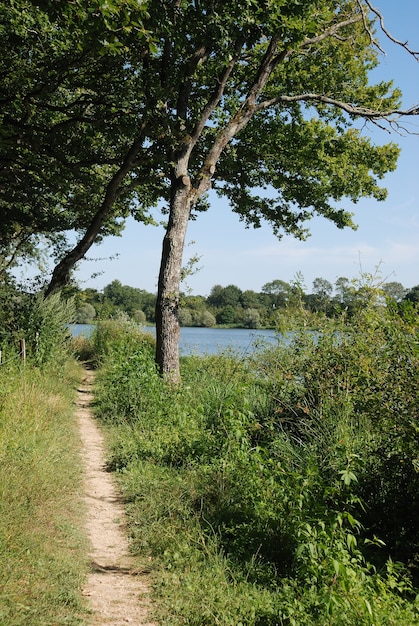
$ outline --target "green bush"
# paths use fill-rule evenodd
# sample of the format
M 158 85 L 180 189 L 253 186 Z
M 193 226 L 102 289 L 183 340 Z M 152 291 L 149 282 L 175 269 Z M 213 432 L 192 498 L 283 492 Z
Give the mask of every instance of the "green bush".
M 26 356 L 39 366 L 63 364 L 70 354 L 71 350 L 70 336 L 67 325 L 74 320 L 74 302 L 62 299 L 60 294 L 54 294 L 45 299 L 42 293 L 36 294 L 20 294 L 15 303 L 13 315 L 3 333 L 4 346 L 8 348 L 10 352 L 17 352 L 19 348 L 19 340 L 24 339 L 26 347 Z
M 310 328 L 315 320 L 317 332 L 308 331 L 306 318 L 296 325 L 291 341 L 242 361 L 230 354 L 182 359 L 182 386 L 171 386 L 158 376 L 149 344 L 128 328 L 108 330 L 95 340 L 104 365 L 99 378 L 97 410 L 110 429 L 110 468 L 117 470 L 129 506 L 130 526 L 137 551 L 154 555 L 160 565 L 157 588 L 164 611 L 163 624 L 329 625 L 410 625 L 419 623 L 415 593 L 419 530 L 417 417 L 418 339 L 415 316 L 404 317 L 391 307 L 384 307 L 371 290 L 361 306 L 339 321 L 310 316 Z
M 417 317 L 406 323 L 393 306 L 383 307 L 373 303 L 358 310 L 350 320 L 343 318 L 341 323 L 324 320 L 319 333 L 298 332 L 290 346 L 262 355 L 258 365 L 270 388 L 269 392 L 282 429 L 305 449 L 308 442 L 315 447 L 323 482 L 331 483 L 333 475 L 348 462 L 358 478 L 354 492 L 362 502 L 362 507 L 357 505 L 357 515 L 362 522 L 367 537 L 378 535 L 386 544 L 386 550 L 370 550 L 378 565 L 384 556 L 402 560 L 411 565 L 414 575 L 419 551 L 419 475 L 417 469 L 417 440 L 419 397 L 418 390 L 418 351 Z

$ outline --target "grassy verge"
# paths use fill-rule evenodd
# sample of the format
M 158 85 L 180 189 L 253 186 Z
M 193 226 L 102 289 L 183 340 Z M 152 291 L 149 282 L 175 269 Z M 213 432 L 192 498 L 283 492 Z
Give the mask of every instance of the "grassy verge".
M 85 547 L 80 528 L 80 465 L 78 455 L 79 444 L 74 414 L 74 388 L 80 373 L 77 365 L 68 366 L 64 371 L 48 373 L 47 367 L 41 371 L 28 365 L 25 369 L 0 369 L 0 624 L 6 626 L 50 626 L 82 624 L 86 614 L 80 590 L 86 570 Z
M 291 344 L 272 349 L 250 361 L 239 361 L 230 356 L 183 359 L 182 368 L 183 383 L 180 387 L 167 386 L 156 373 L 149 341 L 127 326 L 105 324 L 95 338 L 104 362 L 98 378 L 97 413 L 107 426 L 110 444 L 108 468 L 117 472 L 127 503 L 134 552 L 144 557 L 153 555 L 156 603 L 160 623 L 175 626 L 412 626 L 419 623 L 419 604 L 417 600 L 419 540 L 418 405 L 419 360 L 417 317 L 405 320 L 397 312 L 374 304 L 362 308 L 357 317 L 338 324 L 319 319 L 320 333 L 297 332 Z

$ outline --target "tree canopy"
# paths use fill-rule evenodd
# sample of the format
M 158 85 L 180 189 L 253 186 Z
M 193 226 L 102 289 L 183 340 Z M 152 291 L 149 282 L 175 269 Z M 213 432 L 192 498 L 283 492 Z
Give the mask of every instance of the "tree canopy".
M 415 115 L 418 109 L 400 110 L 400 93 L 389 80 L 370 86 L 368 72 L 378 64 L 380 49 L 375 28 L 383 26 L 382 15 L 366 0 L 234 0 L 229 3 L 219 0 L 151 0 L 141 3 L 112 0 L 106 3 L 77 1 L 58 14 L 53 1 L 14 0 L 11 4 L 2 3 L 3 29 L 1 70 L 4 77 L 1 98 L 5 106 L 4 127 L 0 152 L 0 187 L 8 186 L 11 194 L 0 196 L 0 205 L 6 216 L 2 233 L 6 253 L 23 224 L 27 238 L 43 233 L 62 244 L 47 294 L 65 283 L 73 266 L 97 239 L 116 229 L 129 212 L 142 221 L 151 220 L 149 211 L 160 202 L 167 216 L 156 309 L 157 339 L 156 358 L 163 373 L 178 379 L 179 297 L 183 247 L 188 221 L 207 207 L 206 194 L 211 187 L 228 199 L 232 208 L 247 225 L 258 227 L 266 221 L 278 236 L 287 232 L 301 238 L 307 237 L 307 222 L 317 213 L 341 227 L 354 227 L 351 214 L 338 205 L 344 196 L 355 202 L 363 197 L 386 198 L 379 180 L 397 165 L 398 147 L 393 143 L 376 146 L 362 129 L 365 122 L 392 129 L 403 115 Z M 69 229 L 78 232 L 78 242 L 72 247 L 61 238 Z M 406 43 L 396 42 L 385 28 L 387 36 L 417 58 Z
M 133 96 L 127 74 L 119 72 L 123 63 L 116 38 L 112 33 L 128 19 L 130 3 L 110 3 L 88 2 L 69 3 L 57 14 L 53 3 L 15 0 L 0 3 L 1 71 L 0 98 L 2 105 L 2 125 L 0 145 L 0 207 L 2 214 L 0 229 L 0 248 L 3 269 L 14 263 L 23 252 L 30 256 L 43 240 L 47 246 L 52 244 L 55 260 L 60 261 L 71 249 L 71 241 L 65 236 L 71 231 L 89 243 L 120 230 L 120 218 L 127 216 L 132 207 L 130 194 L 120 183 L 129 166 L 126 146 L 135 131 L 137 118 L 132 106 Z M 141 217 L 141 209 L 136 205 L 137 215 Z M 62 275 L 61 285 L 68 277 Z M 144 40 L 139 32 L 138 41 Z

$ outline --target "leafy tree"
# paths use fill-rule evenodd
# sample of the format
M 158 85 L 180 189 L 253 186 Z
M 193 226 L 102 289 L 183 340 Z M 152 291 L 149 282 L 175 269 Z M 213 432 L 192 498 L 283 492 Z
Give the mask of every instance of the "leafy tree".
M 237 320 L 237 315 L 236 308 L 231 305 L 226 305 L 225 307 L 221 308 L 221 310 L 217 313 L 216 318 L 217 323 L 222 324 L 234 324 Z
M 207 327 L 212 327 L 216 325 L 216 320 L 214 316 L 210 311 L 206 310 L 200 313 L 196 321 L 198 326 Z
M 26 45 L 15 46 L 14 69 L 11 75 L 5 49 L 5 76 L 10 108 L 9 116 L 14 122 L 6 140 L 4 180 L 17 162 L 29 196 L 29 209 L 50 192 L 57 220 L 73 218 L 69 227 L 79 230 L 79 242 L 59 258 L 47 293 L 67 282 L 69 271 L 98 237 L 120 226 L 120 220 L 130 211 L 144 222 L 149 219 L 147 210 L 161 200 L 166 204 L 167 228 L 164 239 L 156 309 L 156 358 L 162 372 L 174 380 L 179 379 L 178 322 L 183 247 L 189 219 L 205 207 L 205 195 L 211 187 L 229 199 L 232 208 L 247 225 L 259 227 L 265 220 L 279 237 L 284 232 L 303 238 L 307 235 L 306 222 L 316 213 L 342 227 L 353 226 L 351 215 L 336 205 L 345 196 L 355 201 L 364 196 L 383 199 L 386 192 L 377 185 L 380 178 L 395 166 L 399 149 L 393 144 L 377 147 L 359 129 L 357 121 L 392 127 L 402 115 L 416 115 L 417 110 L 400 111 L 400 93 L 387 82 L 368 85 L 368 73 L 378 62 L 379 47 L 373 30 L 382 17 L 367 0 L 282 0 L 270 1 L 236 0 L 228 4 L 220 0 L 125 2 L 95 2 L 87 7 L 79 0 L 58 14 L 53 3 L 42 1 L 40 23 L 50 22 L 44 49 L 35 38 Z M 32 3 L 16 0 L 10 25 L 29 33 L 22 21 Z M 29 172 L 52 172 L 38 184 L 31 186 Z M 23 144 L 12 141 L 20 132 L 25 131 Z M 61 36 L 59 49 L 53 49 L 56 31 Z M 41 68 L 38 90 L 34 67 Z M 61 176 L 65 182 L 64 188 L 57 186 Z M 22 197 L 16 206 L 25 205 Z M 31 114 L 26 121 L 28 104 Z
M 207 303 L 211 306 L 218 307 L 222 306 L 222 297 L 223 287 L 218 284 L 213 286 L 207 299 Z
M 0 281 L 0 299 L 1 303 L 0 310 L 0 340 L 2 343 L 13 339 L 13 335 L 19 326 L 20 310 L 22 306 L 22 302 L 26 296 L 17 287 L 14 280 L 7 275 L 4 279 Z
M 197 311 L 201 311 L 206 309 L 206 300 L 203 296 L 197 295 L 188 295 L 182 294 L 182 305 L 191 310 Z
M 339 301 L 343 305 L 347 304 L 350 298 L 351 290 L 350 283 L 347 277 L 339 277 L 335 283 L 335 287 Z
M 288 232 L 300 237 L 305 237 L 304 223 L 314 212 L 330 219 L 340 228 L 353 225 L 350 214 L 331 204 L 345 196 L 355 200 L 364 195 L 383 199 L 386 195 L 376 182 L 385 172 L 395 167 L 398 150 L 393 144 L 377 148 L 354 126 L 354 119 L 377 121 L 389 119 L 398 108 L 400 94 L 387 83 L 369 87 L 367 73 L 376 63 L 377 54 L 372 31 L 376 14 L 370 14 L 371 3 L 346 1 L 337 3 L 326 1 L 320 2 L 232 3 L 180 3 L 174 11 L 165 4 L 166 18 L 161 47 L 154 66 L 160 75 L 164 67 L 164 82 L 156 79 L 167 113 L 166 122 L 171 130 L 165 134 L 171 170 L 168 228 L 164 239 L 156 315 L 157 329 L 157 360 L 162 371 L 175 379 L 179 378 L 178 357 L 172 337 L 178 337 L 176 313 L 178 305 L 178 287 L 185 234 L 190 216 L 199 201 L 212 185 L 219 194 L 227 196 L 233 208 L 246 223 L 258 227 L 264 220 L 270 223 L 275 233 Z M 170 350 L 163 338 L 169 335 L 172 339 Z M 163 7 L 155 3 L 160 21 Z M 269 193 L 264 196 L 259 191 L 269 187 Z
M 327 280 L 323 278 L 316 278 L 313 282 L 313 292 L 322 299 L 326 300 L 330 300 L 333 292 L 333 285 Z
M 313 282 L 313 293 L 310 298 L 310 309 L 317 311 L 321 311 L 325 313 L 327 312 L 330 306 L 333 290 L 333 285 L 327 280 L 323 278 L 316 278 Z
M 245 290 L 240 297 L 240 302 L 242 307 L 246 309 L 249 308 L 257 308 L 261 305 L 258 294 L 252 290 Z
M 88 324 L 92 322 L 96 315 L 96 310 L 90 303 L 85 303 L 81 305 L 76 309 L 76 315 L 75 317 L 76 323 L 84 324 Z
M 255 329 L 260 328 L 261 323 L 260 312 L 256 309 L 249 308 L 245 310 L 243 317 L 243 324 L 245 328 L 250 328 Z
M 94 288 L 87 288 L 77 294 L 78 297 L 83 299 L 83 301 L 93 305 L 97 310 L 103 302 L 103 294 Z
M 277 279 L 268 283 L 267 283 L 262 286 L 262 292 L 271 296 L 272 296 L 272 305 L 275 307 L 282 307 L 286 305 L 290 297 L 292 292 L 292 288 L 290 284 L 282 280 Z
M 148 38 L 141 29 L 141 19 L 145 6 L 131 0 L 119 0 L 64 3 L 57 12 L 54 3 L 47 1 L 15 0 L 11 2 L 0 2 L 0 70 L 1 74 L 0 97 L 2 104 L 2 140 L 0 146 L 0 207 L 2 214 L 0 229 L 0 269 L 7 270 L 20 259 L 25 261 L 36 258 L 40 244 L 48 247 L 58 262 L 49 291 L 68 282 L 70 269 L 82 257 L 93 242 L 108 234 L 121 232 L 120 217 L 128 214 L 131 201 L 129 189 L 121 187 L 120 182 L 128 174 L 133 156 L 131 152 L 138 117 L 132 105 L 132 85 L 135 79 L 120 71 L 125 62 L 117 35 L 124 27 L 137 33 L 137 45 L 142 45 Z M 65 235 L 76 232 L 78 241 L 74 249 Z M 137 216 L 141 219 L 141 207 L 139 203 Z
M 193 319 L 192 314 L 190 310 L 186 308 L 180 308 L 179 311 L 179 321 L 180 325 L 184 327 L 188 327 L 192 326 Z
M 228 285 L 223 289 L 222 296 L 222 306 L 240 306 L 241 301 L 242 293 L 241 289 L 235 285 Z
M 132 315 L 140 310 L 145 312 L 150 305 L 151 301 L 153 306 L 155 303 L 155 297 L 144 290 L 137 289 L 131 286 L 124 285 L 118 280 L 114 280 L 104 288 L 103 292 L 104 296 L 104 301 L 110 301 L 114 306 L 130 315 Z
M 385 293 L 388 297 L 393 299 L 397 302 L 400 302 L 406 294 L 406 290 L 400 282 L 393 281 L 389 282 L 383 284 L 382 288 Z
M 140 309 L 136 309 L 138 310 L 134 310 L 131 315 L 132 315 L 133 319 L 140 324 L 144 324 L 146 321 L 146 314 Z
M 111 301 L 114 305 L 122 305 L 124 301 L 124 288 L 122 284 L 119 280 L 114 280 L 104 288 L 103 293 L 104 293 L 104 297 Z
M 235 285 L 228 285 L 227 287 L 223 287 L 220 285 L 215 285 L 212 289 L 207 299 L 209 305 L 221 308 L 223 307 L 230 306 L 235 307 L 240 305 L 240 301 L 242 294 L 241 289 Z
M 408 292 L 404 297 L 403 299 L 414 303 L 418 303 L 419 301 L 419 285 L 416 285 L 408 291 Z

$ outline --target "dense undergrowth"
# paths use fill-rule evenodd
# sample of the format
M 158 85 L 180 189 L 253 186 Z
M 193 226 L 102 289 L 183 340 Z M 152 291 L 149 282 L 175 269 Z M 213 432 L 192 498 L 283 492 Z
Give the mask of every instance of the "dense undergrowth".
M 28 362 L 25 368 L 9 364 L 0 368 L 0 625 L 8 626 L 52 626 L 81 624 L 86 613 L 80 589 L 86 570 L 85 546 L 80 529 L 80 465 L 77 461 L 79 445 L 74 417 L 74 388 L 80 374 L 79 367 L 71 366 L 40 368 Z
M 243 361 L 231 355 L 185 358 L 182 362 L 182 385 L 170 387 L 156 373 L 150 340 L 125 323 L 102 323 L 96 332 L 95 349 L 101 365 L 98 378 L 96 411 L 108 427 L 110 440 L 109 469 L 118 473 L 127 503 L 134 551 L 155 557 L 155 590 L 161 624 L 206 626 L 273 625 L 384 625 L 411 626 L 419 623 L 417 593 L 419 562 L 418 336 L 415 311 L 400 312 L 378 304 L 372 292 L 351 320 L 316 320 L 319 333 L 307 332 L 305 318 L 293 319 L 293 340 Z

